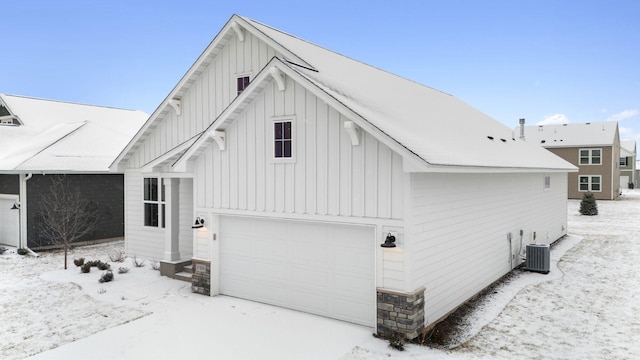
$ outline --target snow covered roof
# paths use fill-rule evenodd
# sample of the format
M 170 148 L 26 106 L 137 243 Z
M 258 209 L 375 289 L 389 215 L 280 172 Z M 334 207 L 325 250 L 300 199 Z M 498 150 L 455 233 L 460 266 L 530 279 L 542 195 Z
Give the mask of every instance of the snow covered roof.
M 464 168 L 574 170 L 574 166 L 546 150 L 517 138 L 512 130 L 453 96 L 349 58 L 250 19 L 234 15 L 152 116 L 147 123 L 112 166 L 124 161 L 144 142 L 144 138 L 160 121 L 170 99 L 179 98 L 234 33 L 238 25 L 270 44 L 285 57 L 281 60 L 317 88 L 355 114 L 363 128 L 376 128 L 375 134 L 382 142 L 395 144 L 392 148 L 404 155 L 405 159 L 414 159 L 421 172 L 445 168 L 451 171 L 459 171 Z
M 634 140 L 624 140 L 626 141 L 621 141 L 621 146 L 620 155 L 626 157 L 632 157 L 636 156 L 636 141 Z
M 608 122 L 578 123 L 553 125 L 525 126 L 525 137 L 526 141 L 546 147 L 566 147 L 589 146 L 614 146 L 618 137 L 618 126 L 617 122 L 612 121 Z
M 145 112 L 48 100 L 4 94 L 0 94 L 0 100 L 12 115 L 18 118 L 21 124 L 0 124 L 0 142 L 2 149 L 0 156 L 0 172 L 107 172 L 111 163 L 148 117 Z

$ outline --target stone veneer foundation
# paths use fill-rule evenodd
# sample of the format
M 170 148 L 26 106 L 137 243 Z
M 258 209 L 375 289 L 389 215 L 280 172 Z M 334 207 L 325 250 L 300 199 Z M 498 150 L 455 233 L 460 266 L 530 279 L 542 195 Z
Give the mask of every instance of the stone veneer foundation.
M 384 337 L 390 337 L 396 334 L 402 334 L 406 339 L 411 340 L 417 338 L 424 329 L 424 296 L 425 288 L 423 287 L 413 292 L 409 293 L 379 288 L 377 290 L 377 335 Z
M 211 272 L 211 262 L 197 259 L 192 259 L 192 266 L 193 270 L 192 279 L 192 287 L 191 285 L 192 292 L 204 295 L 210 295 L 211 283 L 210 270 Z

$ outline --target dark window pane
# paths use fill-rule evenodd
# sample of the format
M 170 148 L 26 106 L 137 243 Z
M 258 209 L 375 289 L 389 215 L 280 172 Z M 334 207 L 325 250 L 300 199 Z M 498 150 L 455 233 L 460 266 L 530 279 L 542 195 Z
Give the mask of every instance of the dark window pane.
M 161 217 L 162 221 L 161 226 L 163 228 L 165 228 L 166 221 L 164 220 L 166 219 L 165 214 L 165 204 L 162 204 L 161 207 Z
M 284 131 L 284 139 L 292 139 L 292 137 L 291 130 L 292 126 L 291 122 L 285 122 L 283 123 Z
M 289 140 L 283 142 L 284 147 L 283 152 L 283 157 L 290 158 L 292 155 L 292 142 Z
M 275 122 L 277 123 L 274 123 L 274 139 L 283 139 L 283 123 L 279 122 Z
M 164 179 L 162 179 L 161 182 L 161 201 L 165 201 L 165 192 Z
M 588 183 L 588 177 L 580 177 L 579 181 L 580 181 L 581 184 L 586 183 Z
M 249 84 L 249 77 L 247 76 L 245 77 L 238 77 L 237 80 L 237 95 L 241 94 L 246 88 Z
M 580 186 L 580 190 L 583 191 L 587 191 L 588 189 L 588 184 L 582 184 L 581 182 Z
M 591 180 L 592 183 L 595 184 L 599 184 L 600 182 L 600 177 L 592 177 Z
M 281 158 L 283 155 L 283 150 L 282 141 L 276 140 L 274 144 L 274 157 L 277 158 Z
M 157 201 L 157 179 L 155 178 L 145 178 L 144 181 L 144 200 L 151 201 Z
M 144 206 L 144 225 L 147 226 L 152 226 L 157 227 L 158 225 L 158 206 L 157 204 L 153 204 L 145 203 Z
M 600 185 L 598 184 L 592 184 L 592 191 L 600 191 Z

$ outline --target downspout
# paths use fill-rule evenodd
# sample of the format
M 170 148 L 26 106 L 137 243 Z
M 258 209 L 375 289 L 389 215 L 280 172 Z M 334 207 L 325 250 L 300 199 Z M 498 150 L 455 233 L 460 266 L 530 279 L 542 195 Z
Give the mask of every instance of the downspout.
M 29 173 L 25 176 L 21 175 L 20 190 L 20 214 L 19 212 L 20 219 L 20 233 L 19 246 L 24 249 L 33 256 L 38 257 L 40 256 L 29 248 L 27 244 L 29 242 L 24 239 L 24 236 L 28 238 L 27 227 L 27 181 L 32 178 L 32 173 Z

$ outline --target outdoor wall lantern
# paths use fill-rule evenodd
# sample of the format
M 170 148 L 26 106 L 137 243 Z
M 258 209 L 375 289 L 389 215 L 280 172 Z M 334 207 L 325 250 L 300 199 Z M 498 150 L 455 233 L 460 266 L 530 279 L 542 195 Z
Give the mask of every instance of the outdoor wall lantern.
M 381 247 L 386 248 L 395 248 L 396 246 L 395 242 L 396 240 L 395 236 L 391 235 L 389 232 L 383 244 L 381 244 Z
M 203 228 L 204 224 L 205 221 L 199 217 L 197 217 L 193 226 L 191 227 L 194 229 Z

